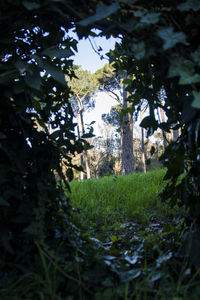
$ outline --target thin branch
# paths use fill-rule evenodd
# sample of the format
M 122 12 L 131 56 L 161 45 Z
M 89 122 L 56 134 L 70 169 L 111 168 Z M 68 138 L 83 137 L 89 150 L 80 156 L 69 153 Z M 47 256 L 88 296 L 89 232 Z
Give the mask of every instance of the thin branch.
M 101 55 L 97 49 L 95 49 L 95 48 L 90 38 L 91 37 L 88 37 L 89 43 L 90 41 L 91 46 L 95 53 L 99 55 L 101 59 L 105 59 L 109 61 L 109 59 L 102 55 L 102 53 Z
M 107 93 L 111 98 L 115 100 L 120 104 L 121 104 L 121 102 L 120 98 L 115 92 L 111 91 L 107 91 L 107 90 L 103 88 L 103 91 Z

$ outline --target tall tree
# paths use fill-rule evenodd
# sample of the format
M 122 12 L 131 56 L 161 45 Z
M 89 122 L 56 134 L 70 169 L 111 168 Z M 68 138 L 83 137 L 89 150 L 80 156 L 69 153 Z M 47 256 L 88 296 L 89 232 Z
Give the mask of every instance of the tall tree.
M 119 105 L 118 112 L 121 107 L 120 116 L 120 124 L 119 124 L 121 131 L 121 141 L 122 163 L 122 174 L 128 174 L 134 172 L 134 167 L 133 144 L 133 116 L 131 110 L 132 104 L 128 101 L 129 93 L 126 91 L 125 84 L 123 84 L 123 80 L 126 76 L 125 77 L 126 72 L 122 72 L 121 75 L 117 74 L 115 70 L 111 64 L 106 64 L 103 68 L 97 71 L 96 74 L 99 80 L 100 84 L 100 89 L 104 91 L 111 97 L 117 101 Z M 127 112 L 127 108 L 130 110 Z
M 125 84 L 123 84 L 123 110 L 127 112 L 122 116 L 121 134 L 122 142 L 122 174 L 126 174 L 133 173 L 134 171 L 134 165 L 133 146 L 133 114 L 131 113 L 132 103 L 128 102 L 128 98 L 129 94 L 126 90 Z
M 92 74 L 86 70 L 82 70 L 79 66 L 73 66 L 73 73 L 77 76 L 70 79 L 69 75 L 65 77 L 72 92 L 71 99 L 71 104 L 74 110 L 77 122 L 77 131 L 79 139 L 85 136 L 86 132 L 85 130 L 84 113 L 86 111 L 88 111 L 94 108 L 95 102 L 94 96 L 96 91 L 98 87 L 98 82 L 96 78 L 95 74 Z M 80 156 L 81 158 L 81 166 L 84 167 L 84 160 L 85 160 L 87 179 L 91 177 L 90 171 L 89 160 L 86 149 L 83 156 L 82 152 Z M 81 179 L 84 179 L 84 174 L 85 173 L 81 172 Z M 83 158 L 84 155 L 84 159 Z

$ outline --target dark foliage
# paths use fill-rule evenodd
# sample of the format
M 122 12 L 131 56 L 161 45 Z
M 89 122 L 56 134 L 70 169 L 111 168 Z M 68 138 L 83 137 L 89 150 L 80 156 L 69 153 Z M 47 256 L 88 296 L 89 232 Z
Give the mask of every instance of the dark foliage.
M 199 108 L 200 87 L 199 60 L 200 55 L 199 40 L 199 1 L 190 0 L 186 1 L 118 1 L 91 1 L 87 2 L 58 0 L 30 1 L 1 1 L 0 24 L 0 85 L 1 89 L 0 134 L 0 166 L 1 178 L 0 215 L 1 287 L 5 288 L 25 273 L 34 271 L 40 266 L 37 253 L 47 249 L 51 253 L 57 250 L 58 260 L 63 262 L 64 268 L 71 274 L 66 276 L 68 280 L 67 287 L 61 279 L 60 296 L 64 296 L 63 289 L 69 291 L 73 295 L 77 295 L 77 282 L 79 287 L 83 285 L 80 279 L 73 278 L 80 273 L 73 262 L 82 260 L 81 267 L 91 270 L 84 279 L 89 285 L 94 276 L 98 274 L 94 288 L 100 284 L 106 273 L 105 267 L 96 253 L 88 244 L 87 255 L 81 252 L 82 243 L 77 230 L 69 221 L 70 211 L 62 186 L 64 179 L 61 166 L 64 157 L 68 168 L 67 173 L 69 179 L 73 179 L 71 156 L 80 152 L 88 145 L 82 140 L 77 140 L 74 132 L 73 115 L 68 99 L 69 90 L 65 81 L 64 72 L 71 76 L 70 69 L 72 65 L 71 56 L 76 49 L 76 41 L 67 37 L 66 32 L 71 28 L 75 28 L 80 37 L 87 37 L 91 33 L 90 29 L 94 27 L 102 30 L 101 35 L 108 37 L 112 35 L 122 37 L 122 43 L 116 45 L 115 51 L 110 53 L 110 59 L 115 62 L 117 72 L 126 70 L 129 77 L 126 81 L 128 91 L 132 94 L 129 98 L 135 108 L 142 98 L 148 99 L 150 115 L 142 124 L 150 134 L 159 127 L 167 131 L 174 126 L 181 129 L 181 137 L 167 148 L 163 158 L 168 169 L 166 179 L 171 179 L 164 195 L 173 202 L 189 208 L 191 218 L 200 221 L 200 192 L 199 167 L 200 144 L 199 131 L 200 127 Z M 164 109 L 168 118 L 165 124 L 161 124 L 155 119 L 154 110 L 160 106 Z M 167 97 L 161 102 L 160 95 L 162 89 Z

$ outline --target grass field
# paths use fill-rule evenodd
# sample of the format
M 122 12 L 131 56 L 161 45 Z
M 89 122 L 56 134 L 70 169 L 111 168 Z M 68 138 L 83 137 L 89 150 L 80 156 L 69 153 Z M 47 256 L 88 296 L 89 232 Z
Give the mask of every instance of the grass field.
M 82 228 L 82 233 L 91 244 L 92 242 L 98 250 L 105 263 L 120 280 L 113 280 L 113 277 L 108 275 L 102 282 L 104 288 L 101 293 L 95 295 L 95 299 L 135 299 L 140 300 L 159 299 L 166 300 L 170 299 L 177 300 L 191 299 L 195 300 L 200 298 L 199 280 L 200 270 L 196 270 L 192 275 L 192 268 L 187 259 L 178 257 L 177 252 L 181 242 L 181 236 L 184 221 L 179 216 L 179 212 L 178 208 L 170 208 L 168 204 L 162 202 L 159 195 L 167 182 L 162 181 L 166 171 L 163 169 L 159 169 L 146 174 L 138 173 L 122 176 L 108 176 L 98 179 L 93 179 L 82 181 L 72 181 L 70 184 L 72 192 L 71 196 L 71 203 L 74 208 L 72 215 L 72 220 Z
M 166 206 L 161 201 L 159 195 L 163 189 L 165 184 L 163 181 L 163 177 L 165 173 L 165 169 L 161 169 L 146 173 L 137 173 L 124 176 L 121 175 L 117 176 L 108 176 L 98 179 L 93 179 L 82 181 L 76 180 L 70 183 L 72 192 L 71 196 L 72 204 L 77 211 L 73 216 L 78 218 L 81 224 L 85 224 L 89 222 L 99 224 L 108 224 L 119 222 L 125 222 L 129 220 L 136 220 L 140 222 L 149 222 L 151 217 L 156 214 L 161 214 L 165 213 Z
M 149 172 L 147 174 L 137 173 L 125 176 L 106 176 L 102 178 L 79 181 L 74 180 L 70 184 L 73 193 L 69 194 L 66 188 L 66 193 L 71 199 L 72 209 L 70 215 L 71 226 L 61 228 L 61 234 L 65 235 L 63 241 L 57 244 L 57 239 L 53 238 L 50 242 L 56 245 L 55 254 L 44 244 L 40 244 L 35 241 L 38 252 L 36 259 L 39 267 L 19 278 L 8 287 L 0 291 L 0 299 L 5 300 L 85 300 L 194 300 L 200 299 L 200 269 L 192 264 L 187 251 L 180 251 L 185 231 L 184 217 L 182 217 L 178 208 L 170 208 L 168 204 L 162 202 L 159 195 L 165 185 L 163 178 L 166 170 L 162 169 Z M 66 251 L 65 245 L 70 238 L 73 245 L 70 251 Z

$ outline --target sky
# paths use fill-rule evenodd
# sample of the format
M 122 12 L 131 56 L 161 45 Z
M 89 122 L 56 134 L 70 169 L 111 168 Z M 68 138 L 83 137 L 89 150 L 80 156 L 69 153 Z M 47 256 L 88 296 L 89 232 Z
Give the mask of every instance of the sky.
M 94 50 L 91 45 L 90 41 L 87 39 L 81 39 L 78 44 L 78 52 L 73 58 L 75 65 L 81 65 L 82 69 L 90 71 L 92 73 L 101 68 L 108 62 L 108 58 L 106 59 L 100 59 L 100 57 Z M 99 124 L 100 126 L 104 123 L 101 119 L 101 115 L 110 111 L 111 106 L 115 105 L 118 103 L 115 101 L 104 92 L 100 92 L 95 96 L 96 104 L 94 109 L 88 113 L 84 114 L 85 123 L 88 124 L 95 120 L 94 129 L 94 134 L 98 136 L 101 134 L 99 130 Z M 106 57 L 106 53 L 111 49 L 114 49 L 116 39 L 113 38 L 107 39 L 103 37 L 96 38 L 91 38 L 91 41 L 95 49 L 102 48 L 101 54 Z
M 91 43 L 90 43 L 89 39 L 81 39 L 78 44 L 78 53 L 73 57 L 75 64 L 80 65 L 81 65 L 83 69 L 90 71 L 92 73 L 101 68 L 107 63 L 108 63 L 108 57 L 107 59 L 103 59 L 101 60 L 99 55 L 95 52 L 91 45 L 92 42 L 93 47 L 97 50 L 100 46 L 102 49 L 101 54 L 105 57 L 107 56 L 105 55 L 110 49 L 114 49 L 116 39 L 112 37 L 108 39 L 104 37 L 96 37 L 94 38 L 90 38 L 91 42 Z M 77 39 L 77 35 L 71 32 L 70 35 L 75 37 Z

